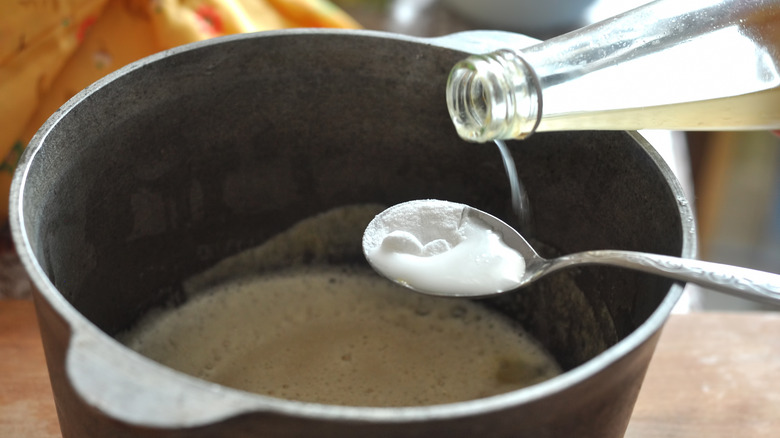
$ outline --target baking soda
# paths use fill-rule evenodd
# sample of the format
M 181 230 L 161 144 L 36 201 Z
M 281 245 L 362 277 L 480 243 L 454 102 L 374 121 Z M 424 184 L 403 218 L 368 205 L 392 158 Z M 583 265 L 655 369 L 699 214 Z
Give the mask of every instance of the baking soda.
M 379 272 L 392 280 L 419 291 L 450 296 L 469 295 L 478 292 L 490 292 L 511 290 L 519 285 L 525 270 L 525 261 L 521 254 L 506 245 L 498 234 L 482 221 L 464 214 L 467 205 L 437 200 L 415 200 L 396 205 L 379 214 L 367 227 L 363 239 L 364 252 L 371 265 Z

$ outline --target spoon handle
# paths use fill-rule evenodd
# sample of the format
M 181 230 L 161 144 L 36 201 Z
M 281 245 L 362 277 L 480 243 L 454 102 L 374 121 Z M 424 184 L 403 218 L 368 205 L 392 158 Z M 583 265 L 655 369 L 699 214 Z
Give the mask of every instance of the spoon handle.
M 780 275 L 756 270 L 711 262 L 639 252 L 616 250 L 598 250 L 582 252 L 563 257 L 557 260 L 567 266 L 582 264 L 592 264 L 618 266 L 692 283 L 727 294 L 759 302 L 780 305 Z

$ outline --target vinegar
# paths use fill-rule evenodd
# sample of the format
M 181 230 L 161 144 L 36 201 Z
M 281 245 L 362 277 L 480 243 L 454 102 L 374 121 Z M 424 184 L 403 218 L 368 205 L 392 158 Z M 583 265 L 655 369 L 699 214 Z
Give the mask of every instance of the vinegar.
M 780 0 L 705 0 L 695 1 L 659 0 L 607 20 L 526 48 L 500 50 L 489 54 L 472 56 L 458 63 L 451 71 L 447 86 L 447 104 L 453 122 L 460 136 L 467 140 L 481 142 L 499 139 L 523 138 L 537 131 L 582 130 L 631 130 L 646 129 L 703 130 L 780 129 Z

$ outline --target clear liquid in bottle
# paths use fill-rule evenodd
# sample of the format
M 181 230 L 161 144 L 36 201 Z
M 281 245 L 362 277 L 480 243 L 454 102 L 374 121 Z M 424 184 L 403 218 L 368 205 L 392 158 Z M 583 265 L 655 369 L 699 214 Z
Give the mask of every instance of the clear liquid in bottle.
M 780 0 L 701 0 L 697 1 L 659 0 L 610 19 L 521 50 L 503 50 L 484 55 L 471 56 L 457 64 L 451 72 L 447 87 L 448 108 L 459 135 L 466 140 L 482 142 L 498 139 L 523 138 L 537 131 L 666 129 L 693 130 L 780 129 Z

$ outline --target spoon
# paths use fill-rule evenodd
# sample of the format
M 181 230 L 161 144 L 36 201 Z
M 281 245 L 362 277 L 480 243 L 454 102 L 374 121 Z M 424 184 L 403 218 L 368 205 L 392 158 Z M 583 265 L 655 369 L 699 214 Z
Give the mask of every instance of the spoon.
M 635 270 L 696 284 L 723 293 L 763 303 L 780 305 L 780 275 L 718 263 L 627 250 L 596 250 L 580 252 L 551 259 L 542 258 L 519 232 L 496 217 L 467 205 L 437 200 L 403 202 L 382 212 L 368 225 L 363 241 L 364 254 L 374 269 L 391 280 L 413 290 L 430 295 L 458 297 L 485 297 L 526 286 L 547 274 L 578 265 L 609 265 Z M 422 256 L 409 253 L 404 249 L 414 245 L 395 243 L 384 249 L 378 236 L 392 234 L 397 237 L 399 231 L 405 236 L 424 233 L 427 240 L 453 240 L 453 223 L 460 229 L 471 223 L 471 231 L 444 251 Z M 456 248 L 472 239 L 479 240 L 492 235 L 505 247 L 482 247 L 479 253 L 464 254 L 462 250 L 456 255 Z M 393 217 L 400 210 L 408 217 L 419 211 L 416 229 L 392 231 L 394 227 L 404 228 L 409 222 L 400 222 Z M 492 269 L 490 278 L 483 276 L 474 281 L 475 269 Z M 506 263 L 506 248 L 520 256 Z M 446 271 L 447 279 L 440 279 L 439 274 Z M 473 231 L 475 227 L 482 230 L 482 235 Z M 495 282 L 490 279 L 504 277 Z M 447 222 L 441 219 L 448 215 Z M 439 212 L 433 215 L 429 211 Z

